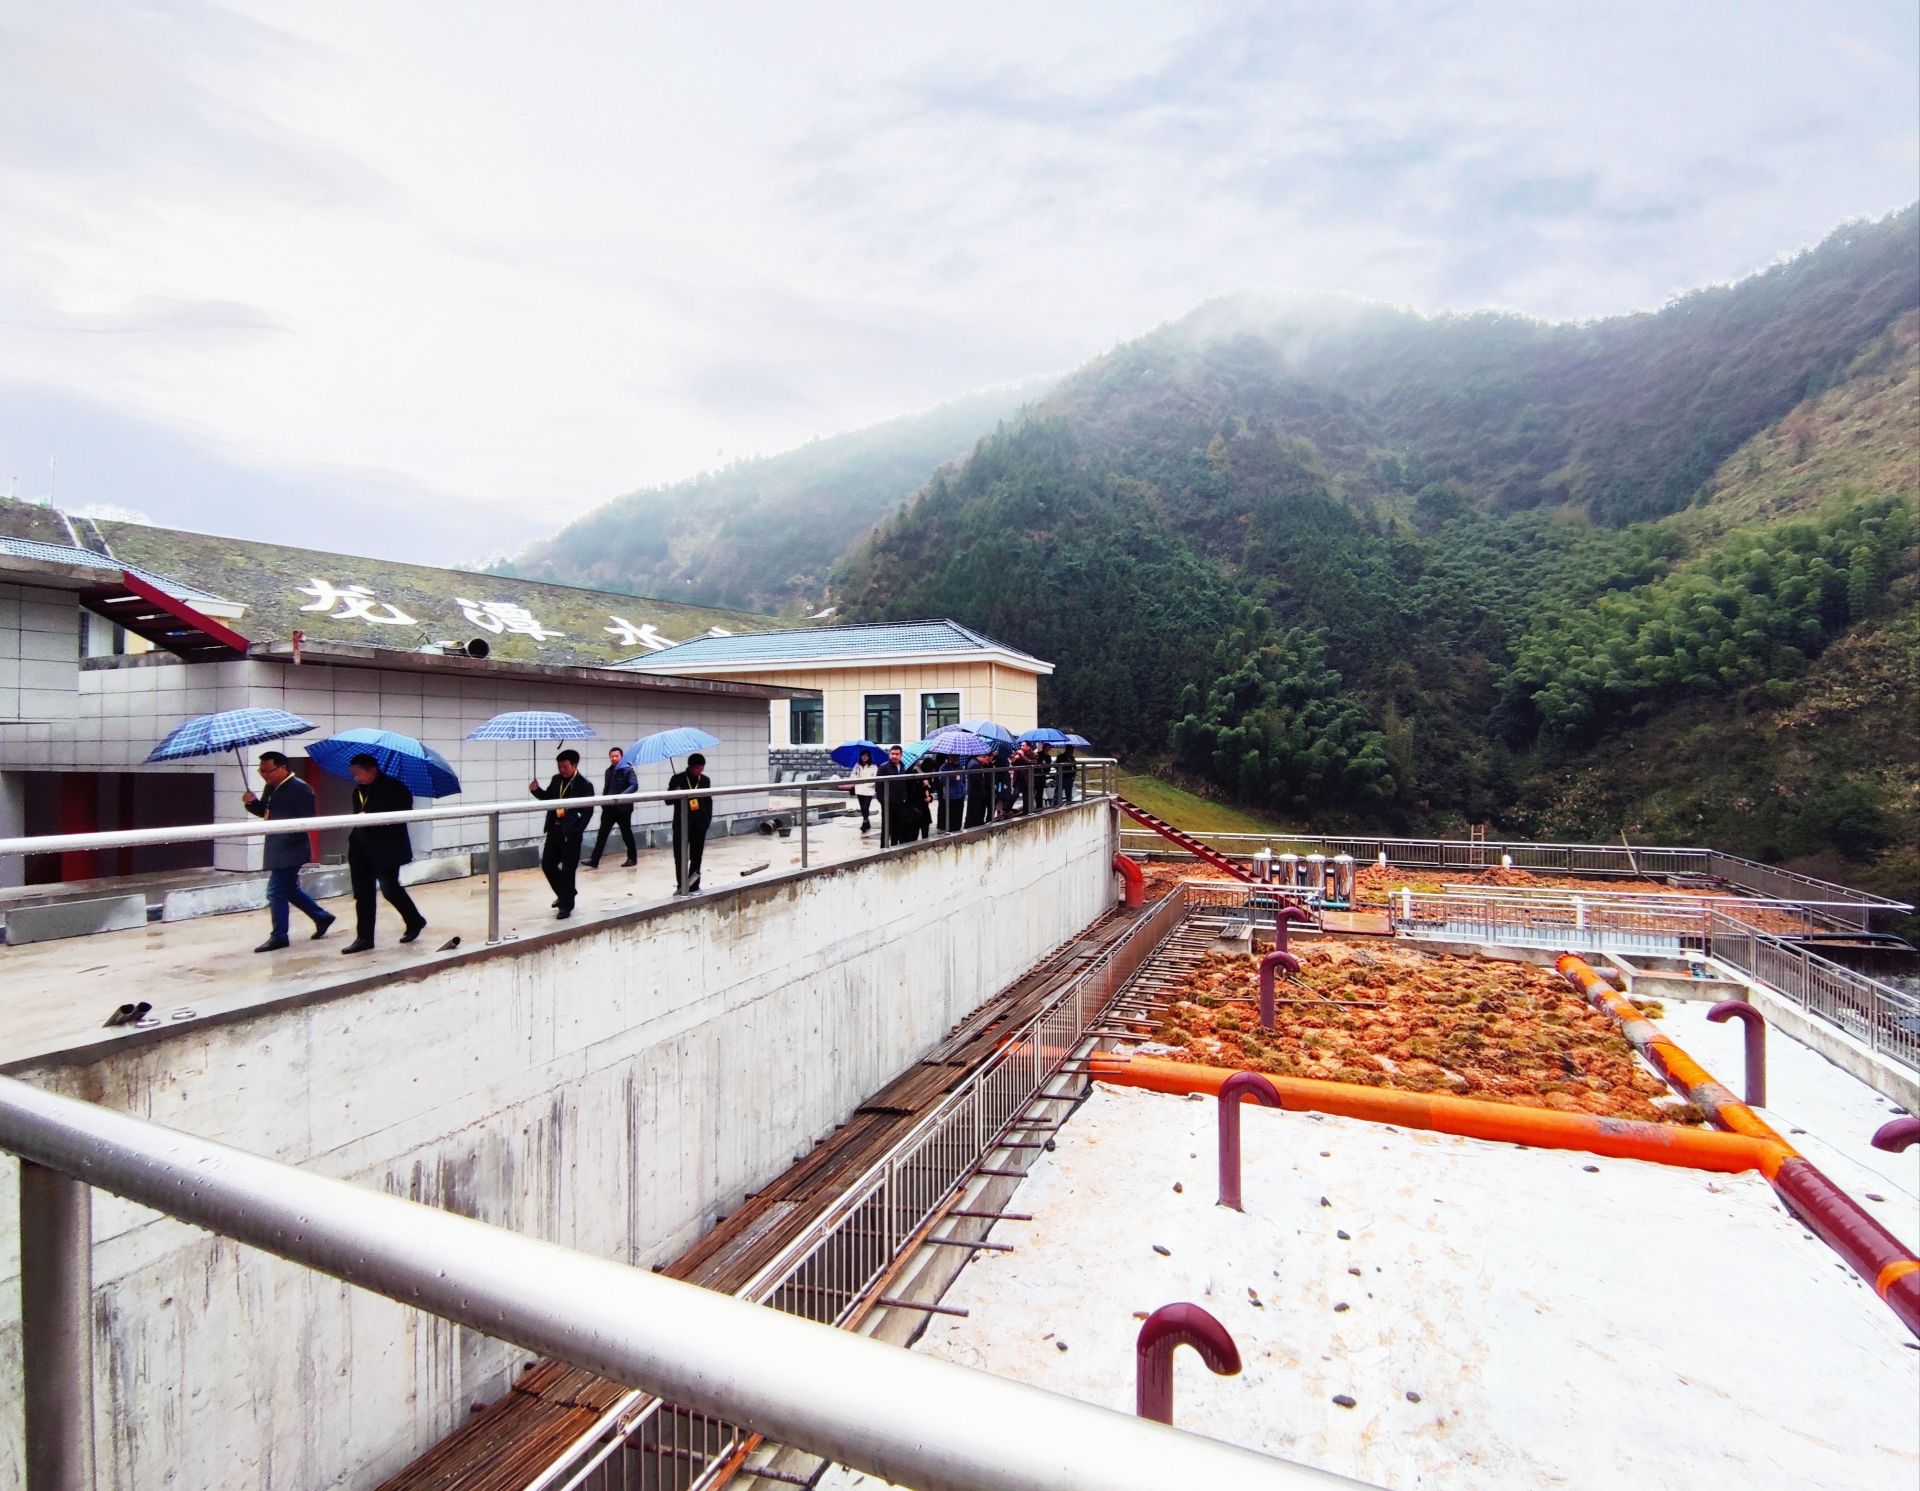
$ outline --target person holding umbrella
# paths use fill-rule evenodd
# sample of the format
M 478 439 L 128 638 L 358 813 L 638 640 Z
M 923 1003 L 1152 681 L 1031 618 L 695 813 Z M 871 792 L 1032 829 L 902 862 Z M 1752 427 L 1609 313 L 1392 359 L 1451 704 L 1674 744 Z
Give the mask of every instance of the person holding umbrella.
M 406 823 L 355 827 L 348 836 L 348 862 L 356 909 L 356 937 L 341 953 L 352 954 L 373 949 L 377 909 L 376 894 L 385 898 L 401 916 L 404 929 L 399 942 L 412 943 L 428 923 L 398 879 L 401 867 L 411 861 L 411 843 Z M 349 771 L 355 785 L 352 794 L 355 815 L 410 811 L 413 805 L 413 794 L 405 784 L 383 772 L 375 755 L 361 751 L 350 758 Z
M 699 892 L 704 844 L 714 812 L 711 797 L 692 797 L 683 800 L 683 807 L 674 813 L 673 832 L 674 857 L 678 878 L 677 893 Z M 712 782 L 704 772 L 706 757 L 697 752 L 687 756 L 687 770 L 673 774 L 668 783 L 668 792 L 711 791 Z
M 863 835 L 869 832 L 871 827 L 871 812 L 875 795 L 875 781 L 879 772 L 871 750 L 863 748 L 859 751 L 857 762 L 852 768 L 850 774 L 855 780 L 852 790 L 861 813 L 861 826 L 860 831 Z
M 626 845 L 627 855 L 622 866 L 631 867 L 637 863 L 637 850 L 631 826 L 633 808 L 630 804 L 604 807 L 594 849 L 586 868 L 597 869 L 612 831 L 617 827 Z M 609 765 L 604 778 L 601 796 L 637 794 L 640 789 L 634 768 L 626 763 L 623 748 L 615 747 L 608 751 Z
M 268 873 L 267 902 L 270 918 L 270 937 L 254 951 L 264 953 L 289 947 L 289 905 L 296 906 L 314 922 L 313 941 L 324 937 L 337 918 L 326 911 L 299 885 L 299 871 L 310 858 L 310 840 L 304 832 L 267 835 L 263 860 Z M 284 753 L 266 750 L 258 758 L 258 770 L 266 791 L 258 796 L 249 790 L 242 793 L 242 804 L 250 814 L 273 822 L 314 817 L 316 809 L 313 790 L 292 772 Z
M 576 874 L 586 827 L 593 814 L 593 808 L 560 808 L 549 809 L 544 818 L 545 837 L 541 863 L 542 870 L 555 894 L 558 919 L 570 918 L 576 902 Z M 571 748 L 560 751 L 556 758 L 557 773 L 543 790 L 535 779 L 529 782 L 530 793 L 540 800 L 557 801 L 594 795 L 590 782 L 579 774 L 579 753 Z

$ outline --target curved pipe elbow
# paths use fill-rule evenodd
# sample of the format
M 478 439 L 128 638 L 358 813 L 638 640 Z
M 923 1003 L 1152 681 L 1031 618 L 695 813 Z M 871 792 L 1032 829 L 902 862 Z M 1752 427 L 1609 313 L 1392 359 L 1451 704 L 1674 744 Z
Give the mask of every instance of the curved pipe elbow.
M 1276 970 L 1283 968 L 1291 975 L 1298 977 L 1302 967 L 1298 957 L 1283 949 L 1276 949 L 1261 957 L 1258 971 L 1259 1011 L 1261 1028 L 1271 1031 L 1275 1026 Z
M 1898 1153 L 1915 1144 L 1920 1142 L 1920 1117 L 1906 1117 L 1893 1120 L 1881 1126 L 1874 1134 L 1871 1141 L 1874 1147 L 1883 1151 Z
M 1170 1425 L 1172 1421 L 1173 1354 L 1181 1344 L 1192 1347 L 1212 1373 L 1225 1376 L 1237 1375 L 1243 1368 L 1234 1340 L 1221 1322 L 1197 1304 L 1178 1302 L 1155 1309 L 1142 1325 L 1136 1340 L 1136 1415 Z
M 1140 866 L 1123 854 L 1116 852 L 1113 857 L 1113 867 L 1122 877 L 1124 884 L 1124 905 L 1131 909 L 1138 909 L 1144 905 L 1144 877 Z

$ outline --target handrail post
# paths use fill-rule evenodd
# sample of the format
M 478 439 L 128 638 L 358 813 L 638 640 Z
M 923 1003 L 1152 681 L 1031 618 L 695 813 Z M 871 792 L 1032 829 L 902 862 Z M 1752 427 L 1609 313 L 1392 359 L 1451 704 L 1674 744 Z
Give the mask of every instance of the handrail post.
M 492 945 L 500 943 L 500 876 L 499 813 L 488 814 L 488 944 Z
M 93 1491 L 95 1480 L 93 1433 L 93 1356 L 90 1187 L 59 1172 L 22 1159 L 19 1169 L 20 1292 L 24 1407 L 26 1491 Z
M 799 789 L 800 864 L 803 869 L 808 868 L 810 855 L 809 834 L 808 788 L 803 784 Z

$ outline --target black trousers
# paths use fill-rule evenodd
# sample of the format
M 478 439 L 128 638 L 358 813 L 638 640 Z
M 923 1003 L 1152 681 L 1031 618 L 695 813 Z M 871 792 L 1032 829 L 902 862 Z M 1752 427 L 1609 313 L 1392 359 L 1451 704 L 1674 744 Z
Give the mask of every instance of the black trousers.
M 357 940 L 371 942 L 374 936 L 377 910 L 377 897 L 383 896 L 399 914 L 406 928 L 424 924 L 425 920 L 399 879 L 400 866 L 375 866 L 355 847 L 350 844 L 348 858 L 351 885 L 355 902 Z
M 992 814 L 993 796 L 990 788 L 982 791 L 970 791 L 964 803 L 964 827 L 970 828 L 982 825 L 988 821 Z
M 559 828 L 545 833 L 541 866 L 562 910 L 570 910 L 576 901 L 576 873 L 585 832 L 584 825 L 578 829 Z
M 956 798 L 943 795 L 939 801 L 939 826 L 942 832 L 958 831 L 962 827 L 966 806 L 966 798 Z
M 676 873 L 680 873 L 684 863 L 684 887 L 689 890 L 699 890 L 704 844 L 710 820 L 705 817 L 689 817 L 683 842 L 681 815 L 676 815 L 673 827 L 673 848 Z
M 603 809 L 594 849 L 589 862 L 590 866 L 598 866 L 611 833 L 617 827 L 626 845 L 627 859 L 631 861 L 637 858 L 637 851 L 631 827 L 633 807 L 616 807 Z

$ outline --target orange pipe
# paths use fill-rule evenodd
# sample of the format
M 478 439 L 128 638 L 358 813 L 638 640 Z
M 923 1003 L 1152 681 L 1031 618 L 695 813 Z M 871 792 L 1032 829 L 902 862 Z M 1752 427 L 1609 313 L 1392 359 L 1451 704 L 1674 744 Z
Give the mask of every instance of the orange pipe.
M 1130 909 L 1138 909 L 1144 905 L 1144 877 L 1140 866 L 1123 854 L 1116 852 L 1113 857 L 1113 866 L 1122 876 L 1124 883 L 1124 905 Z
M 1268 1076 L 1287 1107 L 1488 1140 L 1586 1152 L 1718 1172 L 1760 1171 L 1768 1175 L 1789 1157 L 1783 1146 L 1750 1137 L 1678 1126 L 1599 1117 L 1436 1094 L 1411 1093 L 1315 1079 Z M 1167 1093 L 1215 1095 L 1235 1070 L 1153 1057 L 1095 1053 L 1089 1074 L 1108 1083 Z

